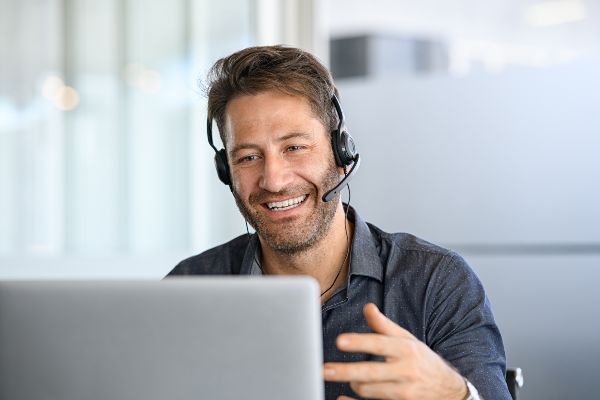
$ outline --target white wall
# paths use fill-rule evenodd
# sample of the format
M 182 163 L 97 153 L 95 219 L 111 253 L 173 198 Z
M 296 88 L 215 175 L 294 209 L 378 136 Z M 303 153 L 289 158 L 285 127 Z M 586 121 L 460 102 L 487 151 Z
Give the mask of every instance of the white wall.
M 546 69 L 534 70 L 514 70 L 498 75 L 479 74 L 457 79 L 444 76 L 401 78 L 376 81 L 345 81 L 339 84 L 349 127 L 359 144 L 363 162 L 362 169 L 355 181 L 357 205 L 369 206 L 377 201 L 377 207 L 370 207 L 370 219 L 389 229 L 406 229 L 429 237 L 433 240 L 453 244 L 501 243 L 506 244 L 553 244 L 600 243 L 600 112 L 600 69 L 592 65 L 568 65 Z

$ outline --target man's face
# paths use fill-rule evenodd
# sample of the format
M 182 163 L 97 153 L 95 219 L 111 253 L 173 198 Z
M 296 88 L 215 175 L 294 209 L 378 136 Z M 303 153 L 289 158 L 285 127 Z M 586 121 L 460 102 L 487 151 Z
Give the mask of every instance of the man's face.
M 329 230 L 338 205 L 337 198 L 326 203 L 321 200 L 322 195 L 338 183 L 339 175 L 331 149 L 330 134 L 312 111 L 309 103 L 304 97 L 292 96 L 273 91 L 267 91 L 254 95 L 243 95 L 230 100 L 226 109 L 225 126 L 228 157 L 231 169 L 233 193 L 240 212 L 256 230 L 263 241 L 275 251 L 291 254 L 306 250 L 323 238 Z

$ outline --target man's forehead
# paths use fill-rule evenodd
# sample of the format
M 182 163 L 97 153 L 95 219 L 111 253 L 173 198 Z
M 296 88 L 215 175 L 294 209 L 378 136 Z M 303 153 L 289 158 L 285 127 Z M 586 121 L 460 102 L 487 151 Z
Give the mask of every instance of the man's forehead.
M 242 131 L 251 130 L 258 127 L 269 126 L 273 128 L 282 128 L 274 130 L 281 135 L 306 132 L 307 124 L 319 123 L 323 128 L 324 125 L 306 97 L 298 95 L 294 95 L 278 91 L 262 91 L 254 94 L 244 94 L 236 96 L 228 101 L 224 115 L 224 131 L 227 142 L 231 142 L 235 131 Z
M 311 100 L 306 96 L 298 94 L 289 93 L 279 90 L 272 89 L 270 90 L 264 90 L 253 93 L 242 93 L 232 96 L 227 102 L 225 109 L 226 116 L 230 112 L 231 108 L 243 103 L 247 105 L 249 104 L 255 107 L 267 107 L 272 106 L 276 103 L 285 103 L 305 106 L 311 108 Z

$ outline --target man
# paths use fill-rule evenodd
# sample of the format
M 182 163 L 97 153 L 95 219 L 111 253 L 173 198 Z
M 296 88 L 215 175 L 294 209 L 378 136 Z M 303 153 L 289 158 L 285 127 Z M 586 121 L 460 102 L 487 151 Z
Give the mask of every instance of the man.
M 321 289 L 326 391 L 326 398 L 425 399 L 461 400 L 471 398 L 503 399 L 511 399 L 504 380 L 505 359 L 502 341 L 481 283 L 462 258 L 456 254 L 406 234 L 389 234 L 364 221 L 353 208 L 342 204 L 339 191 L 360 161 L 351 137 L 343 129 L 343 116 L 331 74 L 312 55 L 295 48 L 273 46 L 244 49 L 216 62 L 209 75 L 208 89 L 209 143 L 213 147 L 219 178 L 230 187 L 241 214 L 256 231 L 181 262 L 169 275 L 210 274 L 309 274 L 319 282 Z M 212 120 L 215 120 L 225 149 L 217 150 L 212 143 Z

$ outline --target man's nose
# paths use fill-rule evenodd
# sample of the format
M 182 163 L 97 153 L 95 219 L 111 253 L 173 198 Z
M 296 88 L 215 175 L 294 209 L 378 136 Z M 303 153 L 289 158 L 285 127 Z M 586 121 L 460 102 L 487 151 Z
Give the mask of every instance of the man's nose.
M 285 188 L 291 181 L 291 172 L 288 164 L 280 155 L 271 155 L 265 157 L 264 161 L 262 174 L 259 185 L 263 189 L 270 192 L 275 193 L 279 192 Z

